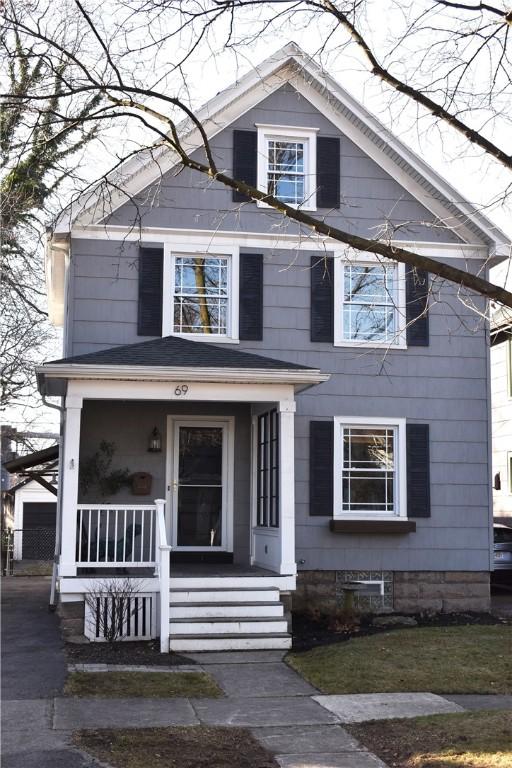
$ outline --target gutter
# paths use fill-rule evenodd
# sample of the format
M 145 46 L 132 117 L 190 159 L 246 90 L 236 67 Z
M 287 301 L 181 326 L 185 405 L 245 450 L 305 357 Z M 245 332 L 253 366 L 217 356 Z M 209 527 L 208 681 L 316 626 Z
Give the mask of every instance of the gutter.
M 186 379 L 194 382 L 251 384 L 258 383 L 315 385 L 329 380 L 330 374 L 323 373 L 318 369 L 249 369 L 204 367 L 168 366 L 88 365 L 80 364 L 49 364 L 36 367 L 36 373 L 41 386 L 45 379 L 68 379 L 142 381 L 167 381 L 171 382 Z

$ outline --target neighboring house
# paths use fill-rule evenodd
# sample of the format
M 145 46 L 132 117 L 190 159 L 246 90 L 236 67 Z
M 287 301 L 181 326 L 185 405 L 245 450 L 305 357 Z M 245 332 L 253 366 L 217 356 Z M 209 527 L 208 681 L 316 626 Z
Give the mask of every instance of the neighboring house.
M 512 525 L 512 310 L 498 310 L 493 316 L 491 326 L 491 373 L 493 477 L 493 510 L 495 521 Z
M 59 446 L 55 445 L 32 453 L 13 457 L 3 462 L 2 469 L 8 477 L 16 478 L 15 483 L 5 492 L 4 499 L 12 513 L 12 524 L 9 529 L 13 532 L 12 544 L 13 570 L 14 575 L 51 574 L 55 550 L 57 498 L 57 469 Z
M 178 160 L 167 151 L 126 164 L 120 176 L 124 190 L 90 196 L 59 219 L 48 252 L 50 315 L 64 330 L 64 357 L 37 370 L 41 393 L 62 396 L 65 412 L 62 460 L 62 545 L 58 570 L 61 608 L 76 613 L 94 577 L 139 575 L 143 610 L 157 610 L 162 650 L 290 646 L 282 605 L 331 610 L 342 603 L 344 584 L 355 580 L 367 584 L 359 603 L 373 610 L 420 611 L 484 610 L 488 608 L 491 559 L 491 511 L 488 329 L 469 330 L 465 319 L 475 317 L 457 298 L 457 286 L 443 284 L 440 300 L 427 303 L 429 276 L 346 249 L 341 243 L 302 232 L 277 214 L 189 171 L 176 172 Z M 506 237 L 292 43 L 214 99 L 200 113 L 219 165 L 283 197 L 350 231 L 373 237 L 393 231 L 395 239 L 417 251 L 478 272 L 486 259 L 497 264 L 510 251 Z M 141 619 L 131 636 L 149 634 Z M 187 142 L 200 142 L 190 129 Z
M 2 550 L 5 550 L 4 541 L 4 532 L 12 531 L 14 523 L 14 497 L 9 494 L 9 489 L 16 484 L 16 479 L 4 468 L 4 463 L 15 456 L 13 436 L 14 429 L 8 425 L 2 424 L 0 427 L 0 444 L 1 454 L 0 477 L 1 481 L 0 485 L 1 491 L 0 501 L 1 507 L 0 517 L 2 537 Z
M 51 572 L 55 546 L 56 506 L 56 496 L 33 480 L 24 480 L 10 489 L 9 494 L 14 497 L 13 547 L 14 573 L 27 575 L 31 573 Z

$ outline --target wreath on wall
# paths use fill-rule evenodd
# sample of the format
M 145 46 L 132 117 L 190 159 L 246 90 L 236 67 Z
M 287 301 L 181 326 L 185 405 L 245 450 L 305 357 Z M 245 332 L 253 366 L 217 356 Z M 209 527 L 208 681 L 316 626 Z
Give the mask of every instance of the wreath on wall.
M 110 470 L 116 448 L 115 443 L 102 440 L 97 451 L 80 463 L 79 476 L 80 491 L 84 496 L 93 488 L 98 488 L 102 497 L 111 496 L 119 492 L 122 488 L 131 486 L 131 471 L 127 468 Z

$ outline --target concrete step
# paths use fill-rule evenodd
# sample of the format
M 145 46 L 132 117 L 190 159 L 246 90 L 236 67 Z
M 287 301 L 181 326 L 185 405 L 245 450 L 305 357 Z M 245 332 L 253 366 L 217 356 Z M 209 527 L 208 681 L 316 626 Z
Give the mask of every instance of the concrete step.
M 171 590 L 178 589 L 241 589 L 239 588 L 252 589 L 273 588 L 284 591 L 293 590 L 296 586 L 296 576 L 282 576 L 277 574 L 265 576 L 238 576 L 234 575 L 230 576 L 192 576 L 194 577 L 173 576 L 173 571 L 171 566 L 170 585 Z
M 170 606 L 170 619 L 197 618 L 228 618 L 237 617 L 242 618 L 249 617 L 256 618 L 260 617 L 271 618 L 282 618 L 284 613 L 283 605 L 279 602 L 251 602 L 243 603 L 230 602 L 226 603 L 172 603 Z
M 238 588 L 234 589 L 230 588 L 222 589 L 212 587 L 211 589 L 179 589 L 171 588 L 169 594 L 170 604 L 179 603 L 220 603 L 224 604 L 229 603 L 249 603 L 260 602 L 264 603 L 273 602 L 279 602 L 280 596 L 279 590 L 271 587 L 250 589 L 246 588 Z
M 248 634 L 253 633 L 278 634 L 287 632 L 287 623 L 284 619 L 260 618 L 242 619 L 238 617 L 230 619 L 223 618 L 211 619 L 179 619 L 170 621 L 170 635 L 198 635 Z
M 292 639 L 288 633 L 270 634 L 253 633 L 245 635 L 239 634 L 225 634 L 220 636 L 204 635 L 189 636 L 171 635 L 170 640 L 170 651 L 181 652 L 235 650 L 265 650 L 280 649 L 285 650 L 291 648 Z

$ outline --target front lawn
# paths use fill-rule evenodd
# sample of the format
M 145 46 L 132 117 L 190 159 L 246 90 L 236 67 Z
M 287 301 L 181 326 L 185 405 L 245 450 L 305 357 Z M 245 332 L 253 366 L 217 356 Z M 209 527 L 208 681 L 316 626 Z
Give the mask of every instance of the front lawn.
M 508 625 L 471 626 L 423 627 L 390 631 L 318 648 L 304 653 L 290 653 L 287 658 L 288 663 L 318 689 L 327 694 L 346 694 L 391 692 L 476 693 L 512 693 L 512 627 Z
M 390 768 L 509 768 L 512 764 L 512 711 L 487 711 L 445 715 L 439 715 L 403 720 L 389 720 L 344 726 L 365 746 L 384 760 Z
M 78 697 L 121 698 L 143 697 L 148 698 L 193 697 L 216 697 L 221 696 L 222 692 L 215 682 L 208 674 L 201 672 L 73 672 L 68 676 L 64 688 L 64 695 Z
M 75 744 L 101 761 L 115 768 L 198 768 L 278 768 L 278 764 L 266 750 L 260 746 L 250 732 L 244 728 L 194 726 L 182 727 L 112 730 L 82 731 L 74 735 Z

